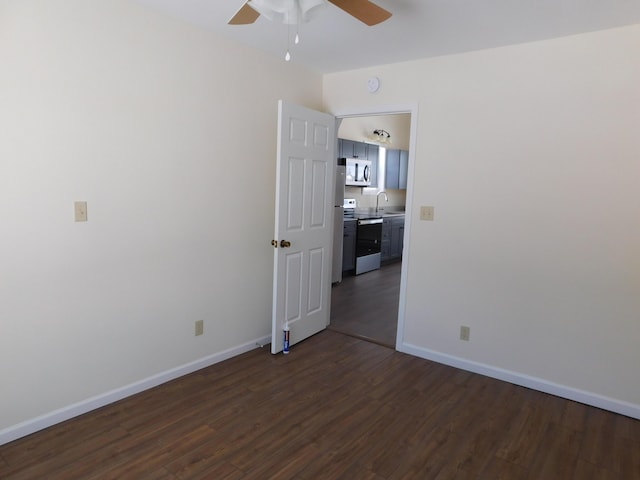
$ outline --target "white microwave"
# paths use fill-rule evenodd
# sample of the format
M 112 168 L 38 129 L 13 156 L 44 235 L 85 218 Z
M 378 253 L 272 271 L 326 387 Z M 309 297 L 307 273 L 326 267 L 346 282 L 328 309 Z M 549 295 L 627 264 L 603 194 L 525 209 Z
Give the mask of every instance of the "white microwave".
M 367 160 L 355 159 L 346 158 L 346 186 L 371 186 L 372 162 Z

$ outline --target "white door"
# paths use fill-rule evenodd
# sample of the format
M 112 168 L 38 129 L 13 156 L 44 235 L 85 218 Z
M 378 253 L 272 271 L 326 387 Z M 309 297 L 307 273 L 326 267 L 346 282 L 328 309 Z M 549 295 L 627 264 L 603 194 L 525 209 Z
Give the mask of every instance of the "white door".
M 324 329 L 329 324 L 331 280 L 333 205 L 335 174 L 335 120 L 332 116 L 280 100 L 278 107 L 279 120 L 278 134 L 274 258 L 274 273 L 271 352 L 275 354 L 283 350 L 283 326 L 288 323 L 290 331 L 290 346 Z

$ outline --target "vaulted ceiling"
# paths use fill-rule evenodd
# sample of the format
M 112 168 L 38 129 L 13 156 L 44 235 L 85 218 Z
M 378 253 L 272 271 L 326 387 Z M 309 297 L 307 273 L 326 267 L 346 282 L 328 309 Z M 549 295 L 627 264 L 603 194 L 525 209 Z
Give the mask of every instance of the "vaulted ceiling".
M 458 53 L 564 36 L 633 24 L 640 23 L 640 0 L 374 0 L 376 4 L 392 12 L 393 16 L 381 24 L 369 27 L 331 4 L 321 8 L 311 21 L 299 26 L 300 44 L 290 46 L 292 61 L 321 73 L 327 73 L 435 56 Z M 228 25 L 227 22 L 243 4 L 245 0 L 133 0 L 213 31 L 224 36 L 283 58 L 297 27 L 271 22 L 262 16 L 252 25 Z

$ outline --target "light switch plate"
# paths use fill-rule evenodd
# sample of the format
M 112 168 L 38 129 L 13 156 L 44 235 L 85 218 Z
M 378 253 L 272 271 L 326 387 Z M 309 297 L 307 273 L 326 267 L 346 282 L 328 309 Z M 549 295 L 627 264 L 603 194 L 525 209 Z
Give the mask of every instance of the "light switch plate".
M 434 207 L 432 206 L 421 206 L 420 209 L 420 219 L 424 221 L 433 221 L 434 219 Z
M 75 222 L 87 222 L 87 202 L 83 201 L 75 201 L 74 204 Z

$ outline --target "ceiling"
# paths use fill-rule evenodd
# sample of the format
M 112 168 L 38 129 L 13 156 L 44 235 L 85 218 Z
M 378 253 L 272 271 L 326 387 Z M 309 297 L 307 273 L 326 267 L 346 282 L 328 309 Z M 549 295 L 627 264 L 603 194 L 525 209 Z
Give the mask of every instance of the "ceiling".
M 640 23 L 640 0 L 373 0 L 376 4 L 392 12 L 394 16 L 378 26 L 368 27 L 331 4 L 323 7 L 311 21 L 299 26 L 300 44 L 291 47 L 292 62 L 298 63 L 320 73 L 328 73 L 416 59 L 470 51 L 558 37 Z M 186 21 L 206 28 L 218 34 L 267 52 L 283 59 L 287 49 L 288 35 L 294 36 L 296 28 L 272 22 L 261 16 L 255 24 L 230 26 L 227 22 L 243 4 L 245 0 L 134 0 L 139 3 L 161 10 Z

